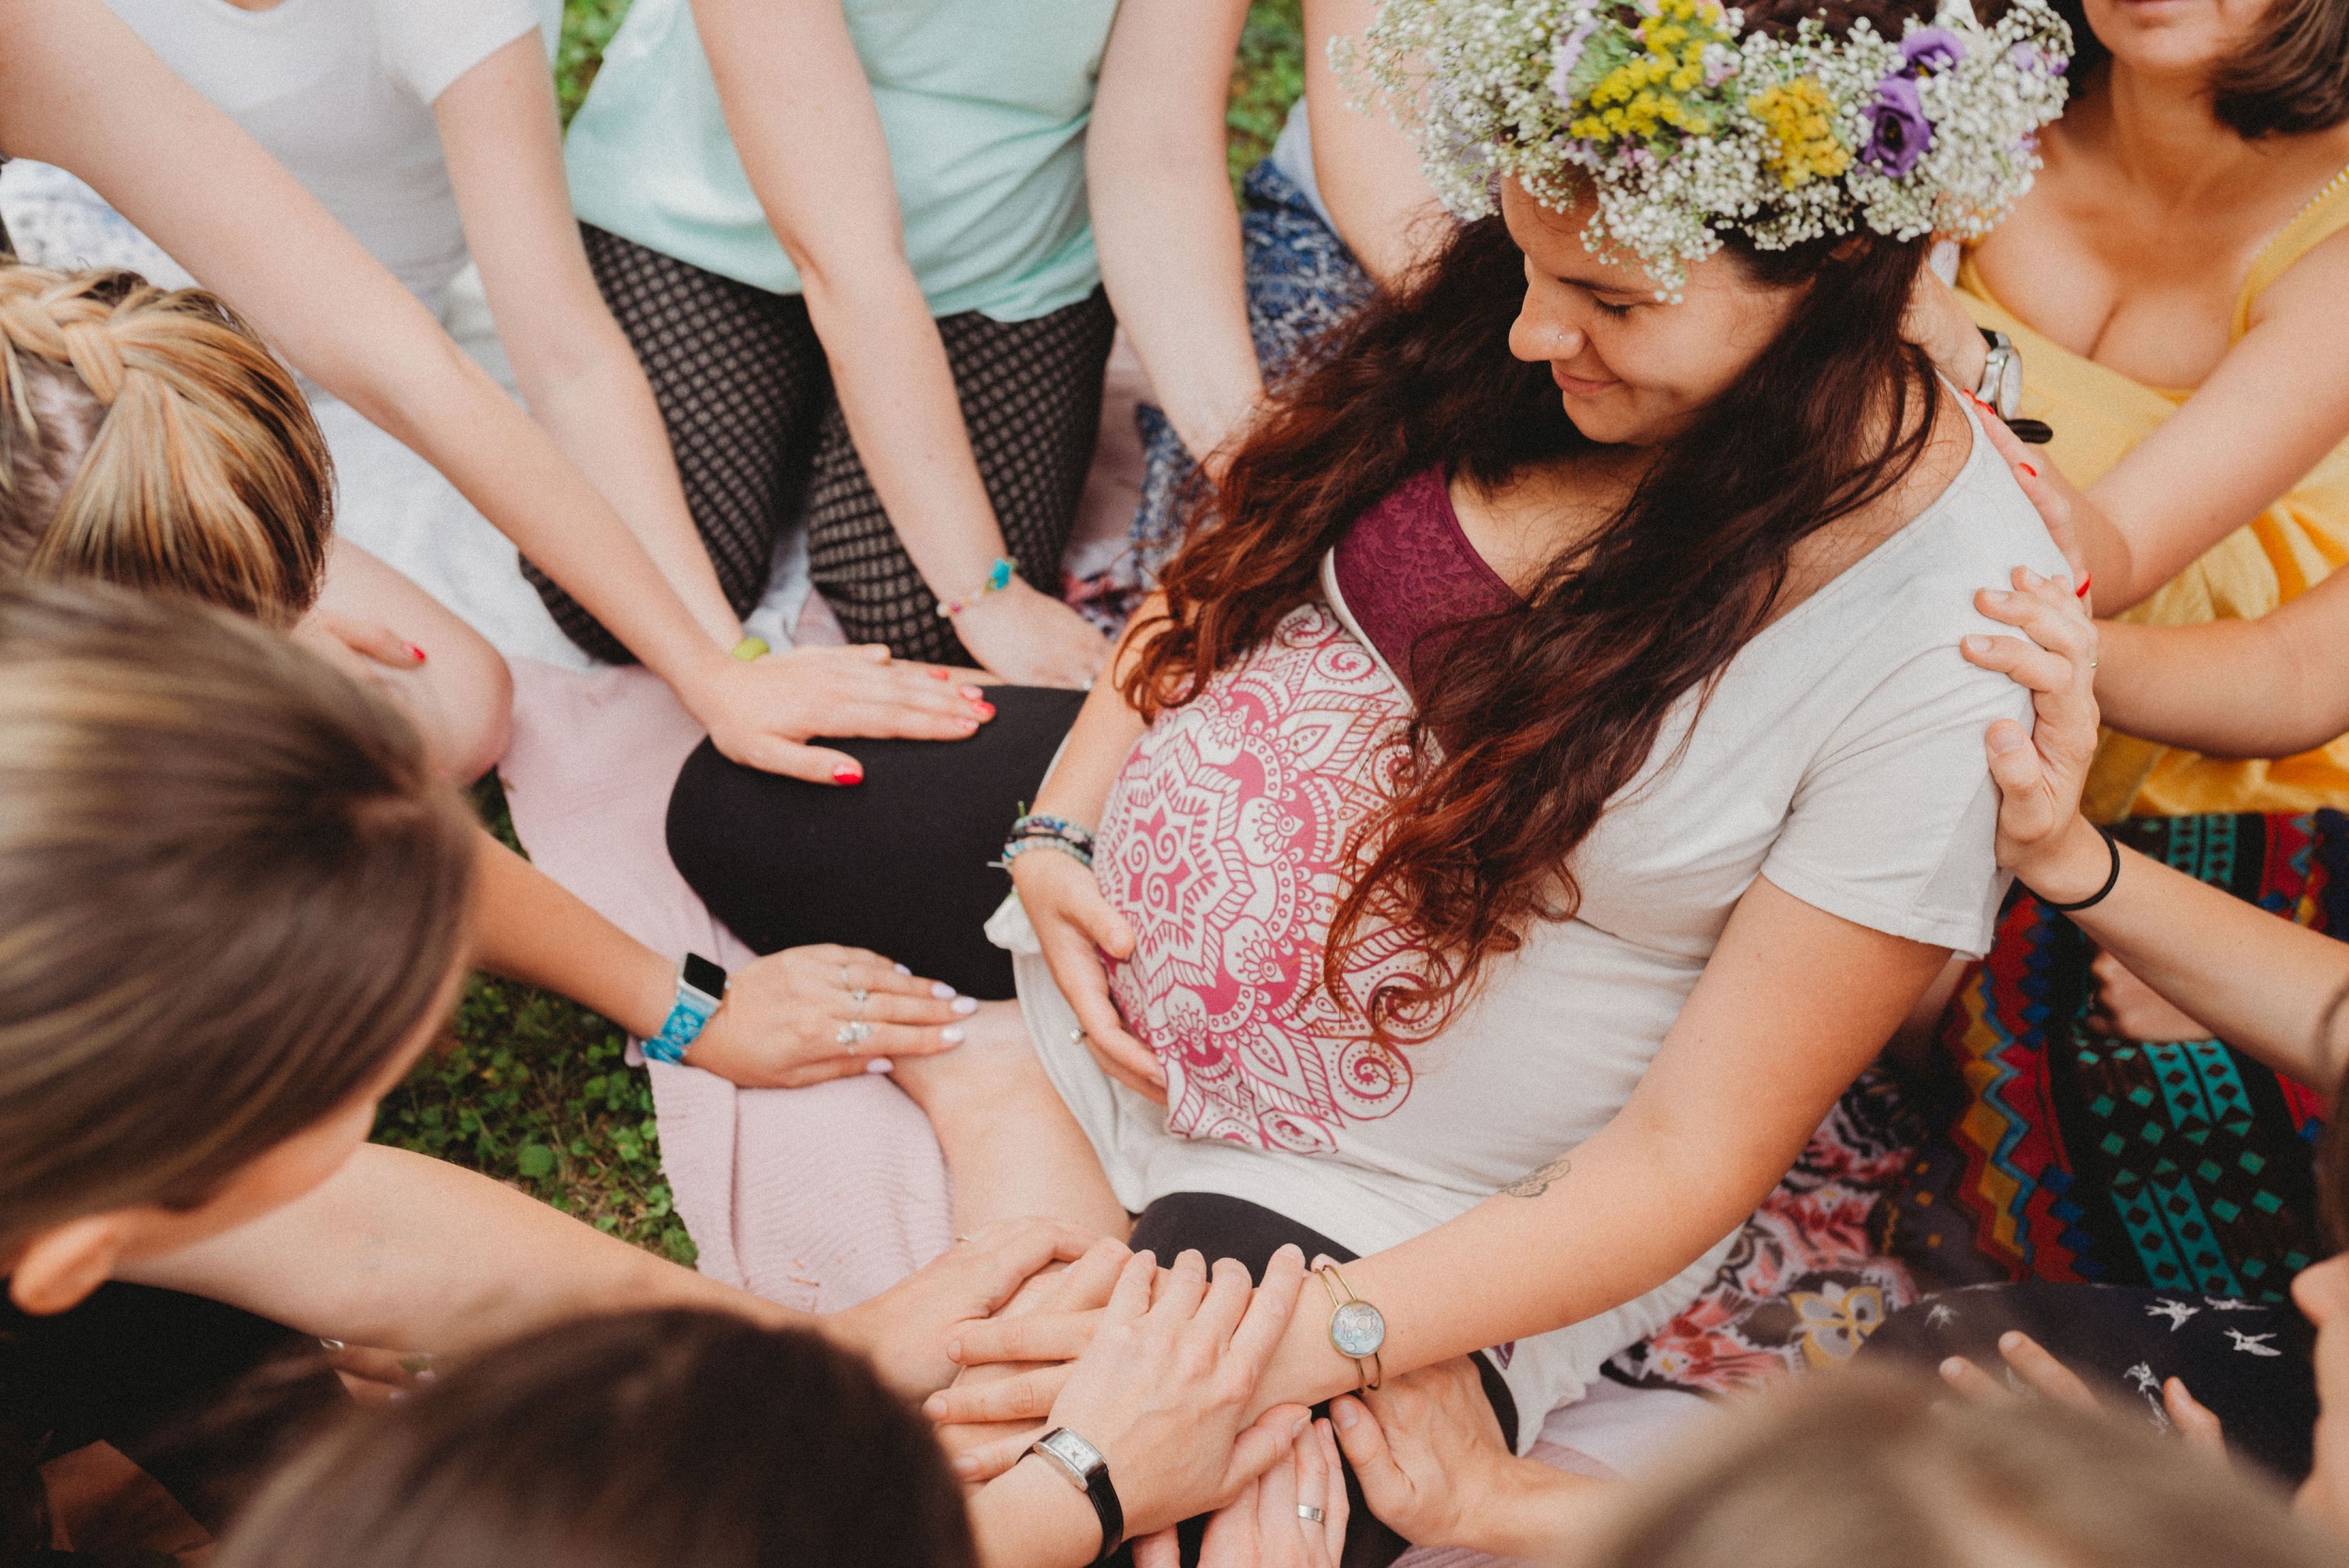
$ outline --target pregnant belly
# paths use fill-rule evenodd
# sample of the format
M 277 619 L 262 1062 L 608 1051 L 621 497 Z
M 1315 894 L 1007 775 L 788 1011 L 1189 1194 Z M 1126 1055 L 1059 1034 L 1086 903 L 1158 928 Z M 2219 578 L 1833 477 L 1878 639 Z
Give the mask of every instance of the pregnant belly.
M 1322 983 L 1324 943 L 1361 832 L 1385 800 L 1407 707 L 1392 680 L 1325 606 L 1300 607 L 1238 667 L 1218 675 L 1195 701 L 1161 715 L 1128 757 L 1112 790 L 1097 834 L 1097 873 L 1109 902 L 1130 921 L 1138 941 L 1132 958 L 1111 966 L 1111 990 L 1128 1024 L 1157 1055 L 1167 1074 L 1170 1132 L 1298 1152 L 1332 1153 L 1346 1124 L 1392 1115 L 1409 1095 L 1408 1064 L 1369 1039 L 1359 1003 L 1383 980 L 1415 971 L 1415 955 L 1399 932 L 1376 932 L 1337 985 L 1354 1005 L 1342 1006 Z

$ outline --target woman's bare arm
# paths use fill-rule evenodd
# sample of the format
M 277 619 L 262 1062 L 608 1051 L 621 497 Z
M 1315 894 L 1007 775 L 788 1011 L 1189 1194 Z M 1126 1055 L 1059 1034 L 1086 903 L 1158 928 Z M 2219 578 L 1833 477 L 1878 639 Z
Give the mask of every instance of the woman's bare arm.
M 2263 616 L 2174 627 L 2110 623 L 2104 625 L 2096 692 L 2107 723 L 2126 734 L 2215 756 L 2286 757 L 2327 743 L 2349 730 L 2349 574 L 2335 574 Z
M 770 770 L 830 781 L 854 759 L 804 744 L 837 701 L 861 700 L 876 716 L 868 734 L 960 739 L 975 725 L 972 711 L 917 671 L 832 649 L 822 658 L 742 663 L 692 617 L 625 523 L 548 437 L 442 329 L 439 323 L 252 139 L 174 74 L 98 0 L 0 0 L 0 149 L 56 163 L 80 176 L 250 320 L 289 362 L 423 457 L 666 682 L 728 756 Z
M 1330 46 L 1335 39 L 1361 37 L 1376 14 L 1373 0 L 1306 0 L 1303 10 L 1307 112 L 1312 134 L 1315 180 L 1342 240 L 1377 284 L 1390 287 L 1443 242 L 1450 223 L 1421 172 L 1416 145 L 1382 111 L 1352 108 L 1350 91 L 1330 64 Z
M 1239 225 L 1228 181 L 1224 120 L 1233 60 L 1247 8 L 1241 0 L 1126 0 L 1119 9 L 1101 68 L 1087 141 L 1088 191 L 1105 285 L 1159 403 L 1190 453 L 1209 460 L 1247 422 L 1264 391 L 1248 321 Z
M 911 561 L 940 600 L 971 601 L 956 628 L 973 655 L 1007 680 L 1081 687 L 1101 664 L 1108 645 L 1075 612 L 1016 581 L 1010 590 L 979 598 L 977 591 L 1007 547 L 972 451 L 942 340 L 905 252 L 897 194 L 883 128 L 839 0 L 693 0 L 692 10 L 737 149 L 767 217 L 800 277 L 810 318 L 825 348 L 843 412 L 861 458 Z M 1059 563 L 1023 562 L 1024 568 L 1050 580 Z M 1003 25 L 1019 26 L 1016 13 L 1006 11 Z
M 742 635 L 689 511 L 665 427 L 643 369 L 597 287 L 571 209 L 562 157 L 556 104 L 539 35 L 534 30 L 482 60 L 447 87 L 432 104 L 467 240 L 524 399 L 537 422 L 614 506 L 710 639 L 730 648 Z

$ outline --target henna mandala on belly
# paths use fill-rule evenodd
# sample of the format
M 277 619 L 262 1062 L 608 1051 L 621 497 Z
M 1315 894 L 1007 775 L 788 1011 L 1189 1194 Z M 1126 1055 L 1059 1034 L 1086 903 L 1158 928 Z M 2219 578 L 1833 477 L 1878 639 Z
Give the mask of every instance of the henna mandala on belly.
M 1572 1170 L 1569 1157 L 1562 1156 L 1499 1189 L 1500 1195 L 1529 1199 L 1539 1197 Z

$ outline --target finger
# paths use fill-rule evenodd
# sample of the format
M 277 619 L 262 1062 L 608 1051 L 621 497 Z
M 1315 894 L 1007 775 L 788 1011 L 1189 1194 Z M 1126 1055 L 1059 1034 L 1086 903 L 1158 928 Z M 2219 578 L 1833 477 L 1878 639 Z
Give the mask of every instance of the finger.
M 1132 1558 L 1134 1568 L 1180 1568 L 1180 1551 L 1175 1528 L 1169 1527 L 1132 1542 Z
M 1257 1509 L 1260 1536 L 1267 1542 L 1292 1545 L 1302 1538 L 1304 1523 L 1297 1509 L 1305 1497 L 1298 1476 L 1302 1454 L 1312 1446 L 1309 1425 L 1290 1445 L 1289 1452 L 1266 1470 L 1256 1483 Z M 1293 1560 L 1296 1554 L 1292 1549 L 1275 1560 Z
M 1241 1321 L 1252 1295 L 1252 1283 L 1247 1267 L 1235 1259 L 1219 1259 L 1211 1270 L 1210 1284 L 1192 1320 L 1196 1330 L 1219 1350 L 1229 1343 Z
M 2043 837 L 2055 827 L 2056 808 L 2050 792 L 2046 786 L 2046 768 L 2027 732 L 2015 721 L 1999 721 L 1989 727 L 1985 735 L 1986 761 L 1992 776 L 2001 794 L 2001 831 L 2013 839 L 2030 844 Z
M 2171 1376 L 2164 1384 L 2163 1400 L 2165 1410 L 2186 1442 L 2196 1450 L 2223 1459 L 2227 1453 L 2222 1422 L 2219 1417 L 2194 1398 L 2180 1377 Z
M 1062 1275 L 1047 1305 L 1052 1312 L 1082 1313 L 1106 1306 L 1130 1250 L 1123 1242 L 1112 1237 L 1103 1237 Z
M 1132 1253 L 1122 1266 L 1117 1283 L 1107 1305 L 1104 1325 L 1136 1323 L 1148 1312 L 1157 1271 L 1156 1260 L 1152 1250 L 1145 1249 Z
M 1023 1423 L 1010 1436 L 975 1444 L 956 1454 L 952 1463 L 957 1480 L 969 1483 L 985 1482 L 1005 1473 L 1024 1458 L 1033 1444 L 1047 1429 L 1043 1423 Z
M 986 1311 L 988 1314 L 1002 1308 L 1032 1276 L 1052 1262 L 1075 1262 L 1099 1239 L 1097 1234 L 1066 1222 L 1038 1219 L 1027 1219 L 990 1226 L 970 1244 L 976 1259 L 988 1268 Z
M 1353 1395 L 1340 1395 L 1330 1402 L 1330 1421 L 1336 1427 L 1336 1440 L 1362 1487 L 1368 1506 L 1373 1514 L 1400 1514 L 1409 1496 L 1409 1482 L 1394 1459 L 1382 1424 L 1361 1400 Z
M 744 972 L 786 955 L 798 960 L 797 970 L 824 988 L 845 991 L 858 986 L 870 992 L 952 1001 L 960 995 L 953 986 L 910 973 L 882 955 L 864 949 L 832 944 L 815 944 L 753 962 Z
M 324 621 L 345 645 L 376 662 L 391 668 L 405 670 L 420 667 L 428 661 L 424 650 L 383 626 L 330 615 Z
M 1992 444 L 2040 515 L 2049 536 L 2068 563 L 2076 583 L 2085 578 L 2084 556 L 2077 539 L 2069 498 L 2059 485 L 2051 481 L 2052 469 L 2043 470 L 2045 457 L 2022 442 L 2001 420 L 1991 418 L 1983 422 Z
M 1037 934 L 1054 979 L 1076 1016 L 1089 1051 L 1112 1079 L 1158 1101 L 1164 1102 L 1164 1071 L 1151 1051 L 1126 1031 L 1112 1001 L 1098 954 L 1087 940 L 1055 925 Z
M 1047 1416 L 1074 1368 L 1068 1362 L 1035 1368 L 982 1383 L 962 1383 L 936 1392 L 924 1402 L 923 1413 L 938 1425 L 972 1425 L 1013 1421 L 1038 1421 Z
M 1326 1480 L 1321 1504 L 1325 1512 L 1322 1545 L 1325 1562 L 1336 1564 L 1343 1557 L 1350 1503 L 1342 1479 L 1343 1471 L 1338 1445 L 1330 1421 L 1325 1418 L 1315 1423 L 1314 1447 L 1319 1452 Z
M 1264 1273 L 1232 1338 L 1233 1351 L 1253 1377 L 1260 1375 L 1287 1329 L 1306 1274 L 1302 1250 L 1291 1243 L 1277 1250 L 1267 1264 Z
M 763 730 L 737 739 L 731 747 L 721 740 L 720 748 L 731 760 L 762 771 L 811 783 L 848 785 L 863 783 L 863 767 L 856 758 L 837 750 L 810 746 Z
M 1225 1499 L 1267 1474 L 1274 1466 L 1291 1454 L 1310 1421 L 1310 1411 L 1303 1405 L 1284 1405 L 1269 1408 L 1237 1437 L 1227 1467 L 1221 1498 Z
M 845 1020 L 860 1020 L 884 1025 L 928 1028 L 933 1034 L 936 1029 L 957 1025 L 974 1009 L 957 1009 L 954 1001 L 926 997 L 916 998 L 895 993 L 878 993 L 869 990 L 861 1013 L 850 993 L 833 991 L 830 1005 L 831 1016 Z
M 1081 1355 L 1103 1320 L 1098 1309 L 1085 1312 L 1040 1312 L 1018 1317 L 980 1319 L 962 1327 L 946 1347 L 947 1358 L 965 1367 L 1004 1362 L 1068 1361 Z
M 1207 1288 L 1207 1267 L 1203 1254 L 1193 1248 L 1179 1252 L 1169 1271 L 1158 1279 L 1153 1311 L 1176 1322 L 1187 1323 L 1195 1317 Z
M 2012 1400 L 2012 1393 L 1968 1358 L 1952 1357 L 1942 1361 L 1937 1371 L 1945 1382 L 1970 1400 L 1985 1403 L 1994 1403 Z
M 1982 668 L 2002 674 L 2035 692 L 2044 695 L 2070 695 L 2078 685 L 2078 672 L 2073 658 L 2066 653 L 2015 639 L 1974 634 L 1962 639 L 1961 651 L 1968 661 Z
M 847 1055 L 798 1065 L 774 1073 L 770 1082 L 750 1081 L 744 1086 L 795 1089 L 858 1076 L 882 1076 L 894 1071 L 894 1059 L 885 1054 L 875 1053 L 850 1057 Z M 764 1076 L 752 1074 L 754 1079 Z
M 2012 1329 L 1999 1337 L 1999 1347 L 2002 1358 L 2031 1389 L 2053 1401 L 2077 1408 L 2093 1411 L 2100 1407 L 2096 1397 L 2080 1377 L 2029 1336 Z

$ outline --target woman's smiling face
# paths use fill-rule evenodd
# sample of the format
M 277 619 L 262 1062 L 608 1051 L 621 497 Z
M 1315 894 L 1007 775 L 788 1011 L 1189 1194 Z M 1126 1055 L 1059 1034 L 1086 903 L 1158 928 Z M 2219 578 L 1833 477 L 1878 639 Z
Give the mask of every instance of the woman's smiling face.
M 2094 35 L 2122 62 L 2136 70 L 2163 73 L 2181 73 L 2202 79 L 2252 40 L 2276 0 L 2084 0 L 2085 14 Z
M 1734 384 L 1781 331 L 1800 297 L 1799 289 L 1759 285 L 1735 256 L 1724 251 L 1690 265 L 1679 302 L 1659 301 L 1657 284 L 1631 258 L 1595 256 L 1581 238 L 1594 208 L 1586 199 L 1561 212 L 1546 208 L 1510 179 L 1501 188 L 1502 219 L 1525 257 L 1526 295 L 1510 334 L 1511 352 L 1522 362 L 1548 364 L 1568 418 L 1592 442 L 1642 446 L 1663 443 L 1686 430 L 1707 405 Z

